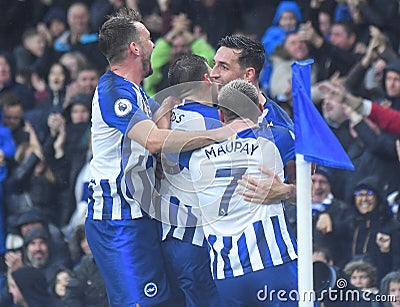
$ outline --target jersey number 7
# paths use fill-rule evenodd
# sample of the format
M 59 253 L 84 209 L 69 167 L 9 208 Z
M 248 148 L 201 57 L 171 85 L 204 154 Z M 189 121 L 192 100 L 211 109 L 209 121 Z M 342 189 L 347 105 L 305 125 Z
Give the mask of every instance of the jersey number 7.
M 217 169 L 215 177 L 217 178 L 222 177 L 233 177 L 231 181 L 227 186 L 222 196 L 219 208 L 219 216 L 226 216 L 228 213 L 228 208 L 232 195 L 234 192 L 238 184 L 237 181 L 238 180 L 244 175 L 247 169 L 248 168 L 241 167 L 243 168 L 235 168 L 233 169 L 229 168 Z

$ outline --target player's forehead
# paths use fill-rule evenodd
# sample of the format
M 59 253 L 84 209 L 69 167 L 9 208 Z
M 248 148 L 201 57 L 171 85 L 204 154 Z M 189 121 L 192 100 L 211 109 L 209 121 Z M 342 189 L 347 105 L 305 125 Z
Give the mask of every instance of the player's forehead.
M 235 49 L 222 46 L 217 51 L 214 57 L 214 59 L 215 63 L 222 62 L 231 64 L 236 63 L 238 63 L 238 56 L 240 52 L 240 50 Z

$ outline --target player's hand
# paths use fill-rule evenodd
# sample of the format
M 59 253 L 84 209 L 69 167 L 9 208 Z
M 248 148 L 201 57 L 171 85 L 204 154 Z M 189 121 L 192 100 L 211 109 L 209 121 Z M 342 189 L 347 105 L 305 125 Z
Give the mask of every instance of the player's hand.
M 243 186 L 246 189 L 239 189 L 237 192 L 242 195 L 246 201 L 255 203 L 264 204 L 270 204 L 279 202 L 286 199 L 286 196 L 288 192 L 288 188 L 291 189 L 290 185 L 283 183 L 277 174 L 270 170 L 262 167 L 260 169 L 262 173 L 268 175 L 267 179 L 257 179 L 248 175 L 241 176 L 243 177 L 237 181 L 239 185 Z

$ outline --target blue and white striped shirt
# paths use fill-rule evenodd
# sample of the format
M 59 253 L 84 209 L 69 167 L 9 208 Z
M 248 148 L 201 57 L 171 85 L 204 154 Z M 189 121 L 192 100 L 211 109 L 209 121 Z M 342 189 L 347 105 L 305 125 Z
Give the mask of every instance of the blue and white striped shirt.
M 197 150 L 192 153 L 188 165 L 193 183 L 198 195 L 203 228 L 210 250 L 211 268 L 214 279 L 222 279 L 241 275 L 297 259 L 296 244 L 286 223 L 282 203 L 263 205 L 246 202 L 241 195 L 235 192 L 238 185 L 236 181 L 246 174 L 261 180 L 267 175 L 260 173 L 259 167 L 262 166 L 273 171 L 279 175 L 280 179 L 284 180 L 284 165 L 295 157 L 293 140 L 287 128 L 279 127 L 268 127 L 263 125 L 255 130 L 247 129 L 224 142 L 211 145 Z
M 201 225 L 201 217 L 198 208 L 198 198 L 193 186 L 188 169 L 180 167 L 178 160 L 187 160 L 190 156 L 190 152 L 183 152 L 178 155 L 169 154 L 165 156 L 163 163 L 163 167 L 165 174 L 165 178 L 161 180 L 160 185 L 162 220 L 162 238 L 164 239 L 169 236 L 200 246 L 204 245 L 204 235 Z M 203 104 L 198 103 L 194 101 L 186 100 L 183 104 L 172 110 L 171 123 L 171 129 L 176 129 L 188 131 L 203 131 L 220 127 L 221 125 L 218 114 L 217 108 Z
M 90 172 L 91 180 L 89 186 L 88 218 L 97 220 L 108 219 L 118 220 L 139 218 L 143 216 L 143 211 L 148 211 L 151 204 L 151 198 L 155 185 L 154 170 L 155 160 L 149 151 L 138 143 L 128 138 L 127 133 L 137 123 L 143 120 L 151 119 L 152 113 L 158 108 L 158 104 L 145 95 L 142 88 L 108 70 L 100 79 L 92 101 L 92 139 L 93 157 L 90 163 Z

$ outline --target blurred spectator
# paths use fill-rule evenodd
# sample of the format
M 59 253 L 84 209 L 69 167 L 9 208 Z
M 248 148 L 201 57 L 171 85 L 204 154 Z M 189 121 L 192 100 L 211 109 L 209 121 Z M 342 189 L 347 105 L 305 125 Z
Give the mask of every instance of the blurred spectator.
M 79 51 L 83 53 L 92 65 L 95 65 L 97 69 L 104 70 L 108 63 L 98 47 L 97 40 L 98 42 L 98 35 L 94 33 L 91 33 L 90 24 L 90 16 L 88 7 L 83 2 L 77 2 L 68 7 L 67 18 L 67 22 L 70 30 L 65 32 L 55 40 L 54 48 L 60 57 L 64 52 L 75 51 Z
M 48 74 L 49 69 L 51 64 L 54 60 L 54 55 L 51 50 L 47 45 L 45 38 L 36 28 L 29 28 L 24 31 L 22 38 L 22 43 L 13 50 L 13 54 L 15 58 L 17 71 L 22 69 L 26 69 L 28 68 L 37 73 L 38 73 L 41 78 L 45 78 Z
M 383 306 L 386 307 L 398 307 L 400 303 L 400 271 L 395 271 L 388 273 L 382 280 L 380 288 L 381 294 L 384 295 L 388 296 L 389 295 L 394 296 L 395 300 L 396 301 L 389 302 L 385 302 Z
M 99 71 L 95 68 L 90 66 L 87 66 L 83 68 L 79 70 L 78 69 L 76 82 L 79 90 L 78 93 L 80 93 L 88 95 L 93 96 L 95 90 L 97 86 L 98 81 L 100 77 L 100 75 Z
M 363 291 L 367 291 L 373 294 L 377 294 L 379 291 L 377 287 L 377 271 L 375 267 L 368 263 L 360 260 L 355 260 L 357 261 L 352 261 L 347 264 L 344 268 L 344 272 L 349 278 L 351 285 Z
M 66 306 L 75 307 L 83 307 L 108 306 L 107 296 L 104 282 L 92 255 L 90 248 L 86 239 L 85 229 L 83 224 L 76 226 L 69 241 L 70 251 L 75 265 L 72 277 L 67 286 L 67 291 L 65 301 Z
M 400 259 L 397 257 L 400 252 L 400 248 L 399 244 L 400 240 L 399 224 L 393 220 L 390 210 L 385 200 L 382 195 L 382 190 L 377 177 L 370 176 L 358 182 L 354 189 L 354 196 L 352 205 L 353 209 L 353 213 L 346 221 L 346 229 L 347 238 L 343 238 L 344 242 L 348 244 L 345 250 L 348 254 L 347 259 L 361 259 L 372 264 L 377 268 L 378 280 L 392 270 L 400 268 Z
M 278 6 L 275 13 L 272 24 L 269 28 L 267 28 L 261 40 L 264 46 L 267 56 L 271 56 L 273 54 L 276 47 L 283 43 L 287 35 L 291 32 L 296 30 L 302 21 L 302 17 L 299 5 L 294 1 L 281 1 Z
M 309 50 L 307 44 L 301 40 L 300 35 L 296 32 L 292 32 L 287 35 L 282 45 L 280 45 L 276 48 L 274 54 L 269 58 L 272 62 L 272 70 L 269 89 L 271 97 L 280 104 L 280 105 L 292 118 L 292 90 L 291 81 L 292 75 L 291 66 L 294 61 L 302 61 L 309 58 Z M 314 85 L 316 81 L 316 67 L 314 64 L 311 68 L 311 84 Z
M 14 304 L 21 306 L 32 307 L 37 306 L 37 307 L 41 306 L 62 307 L 63 305 L 61 301 L 56 298 L 50 296 L 47 290 L 47 285 L 45 277 L 41 271 L 32 267 L 23 267 L 11 273 L 8 277 L 9 290 L 13 297 Z
M 23 237 L 26 235 L 29 230 L 35 227 L 41 227 L 48 233 L 49 239 L 49 245 L 52 252 L 52 258 L 56 263 L 61 264 L 65 264 L 68 268 L 71 263 L 71 258 L 68 247 L 61 232 L 53 223 L 46 220 L 40 210 L 36 208 L 32 208 L 32 209 L 24 213 L 18 218 L 17 222 L 18 234 Z
M 400 111 L 400 58 L 388 63 L 388 64 L 384 69 L 384 73 L 383 78 L 385 94 L 387 102 L 386 106 L 390 107 L 396 110 Z
M 334 262 L 331 255 L 330 250 L 322 246 L 319 246 L 314 244 L 313 246 L 312 261 L 314 262 L 319 261 L 325 263 L 329 265 L 333 265 L 335 263 Z
M 92 253 L 91 252 L 90 248 L 86 239 L 86 235 L 84 227 L 84 223 L 77 225 L 74 229 L 70 238 L 68 242 L 69 249 L 73 263 L 74 263 L 74 265 L 80 264 L 79 263 L 85 255 L 89 255 Z
M 338 96 L 337 100 L 347 105 L 356 113 L 360 115 L 369 119 L 375 123 L 381 128 L 387 132 L 392 134 L 396 136 L 400 136 L 400 112 L 396 110 L 389 108 L 383 106 L 372 102 L 366 99 L 362 99 L 361 97 L 357 97 L 351 94 L 342 87 L 338 86 L 335 86 L 330 83 L 325 82 L 320 84 L 319 88 L 323 88 L 323 91 L 332 93 L 329 95 Z
M 60 266 L 69 267 L 70 264 L 54 260 L 52 253 L 53 252 L 50 248 L 48 231 L 47 233 L 42 227 L 33 227 L 24 235 L 23 263 L 27 266 L 30 266 L 38 269 L 45 275 L 48 287 L 47 286 L 47 290 L 51 285 L 52 279 Z
M 15 79 L 16 73 L 15 61 L 10 53 L 0 51 L 0 97 L 7 93 L 13 93 L 21 100 L 23 107 L 25 111 L 32 109 L 34 107 L 35 99 L 32 90 L 25 86 L 17 83 Z
M 317 33 L 316 29 L 314 29 L 310 22 L 300 25 L 300 32 L 301 38 L 312 46 L 311 55 L 315 60 L 315 62 L 318 67 L 317 81 L 327 80 L 337 71 L 341 76 L 345 76 L 350 70 L 354 63 L 358 62 L 362 55 L 356 53 L 357 51 L 357 37 L 352 24 L 348 22 L 337 22 L 333 24 L 330 33 L 330 41 L 325 41 L 323 37 Z
M 342 201 L 334 197 L 331 191 L 331 184 L 334 179 L 332 170 L 323 166 L 318 165 L 312 177 L 312 206 L 313 228 L 313 241 L 316 246 L 325 247 L 329 252 L 334 263 L 339 265 L 344 263 L 342 255 L 343 245 L 343 240 L 344 222 L 348 214 L 348 209 L 346 204 Z
M 281 1 L 278 6 L 275 13 L 272 24 L 271 26 L 267 28 L 261 40 L 264 46 L 266 54 L 265 53 L 266 58 L 260 78 L 260 82 L 263 89 L 269 92 L 270 91 L 269 87 L 271 74 L 273 68 L 273 64 L 270 58 L 273 54 L 277 46 L 283 44 L 287 35 L 291 32 L 296 31 L 299 25 L 302 21 L 302 18 L 300 8 L 296 2 L 292 1 Z
M 70 238 L 73 231 L 78 225 L 84 224 L 85 220 L 88 202 L 88 187 L 90 179 L 90 167 L 89 163 L 92 157 L 91 139 L 89 136 L 88 141 L 89 144 L 86 155 L 86 161 L 81 167 L 78 171 L 74 180 L 71 184 L 74 190 L 73 193 L 76 206 L 74 211 L 67 225 L 62 228 L 62 230 L 66 238 Z
M 172 29 L 163 37 L 157 40 L 151 57 L 151 61 L 153 70 L 153 74 L 148 77 L 144 80 L 144 89 L 148 95 L 152 96 L 159 91 L 168 87 L 168 72 L 170 64 L 181 55 L 193 53 L 205 57 L 209 64 L 212 65 L 215 49 L 202 38 L 197 38 L 189 31 L 190 23 L 185 14 L 181 14 L 174 17 L 172 23 Z
M 337 4 L 335 8 L 334 17 L 334 22 L 348 22 L 352 21 L 352 17 L 351 16 L 349 7 L 347 3 L 347 0 L 336 0 Z
M 82 94 L 77 94 L 71 98 L 67 107 L 64 112 L 66 120 L 65 127 L 66 135 L 66 139 L 64 147 L 66 157 L 68 158 L 68 164 L 69 174 L 68 178 L 69 184 L 68 188 L 65 192 L 63 206 L 59 211 L 60 225 L 65 226 L 71 218 L 71 216 L 75 209 L 78 199 L 75 199 L 75 184 L 79 173 L 87 162 L 87 155 L 89 144 L 91 121 L 91 104 L 92 98 L 90 95 Z
M 65 140 L 65 131 L 59 130 L 57 135 L 50 135 L 43 146 L 44 156 L 38 140 L 34 143 L 30 142 L 23 143 L 19 145 L 16 157 L 17 166 L 13 169 L 6 183 L 7 193 L 8 224 L 9 228 L 15 225 L 15 219 L 22 213 L 32 207 L 40 208 L 50 221 L 58 222 L 59 212 L 62 201 L 59 197 L 60 191 L 67 187 L 68 179 L 68 171 L 63 147 Z
M 65 97 L 64 108 L 66 108 L 70 102 L 71 97 L 79 94 L 83 94 L 88 95 L 92 97 L 96 88 L 100 75 L 98 70 L 92 66 L 84 66 L 77 71 L 76 80 L 68 85 Z
M 76 81 L 78 72 L 86 66 L 88 61 L 85 55 L 82 53 L 78 51 L 70 51 L 72 52 L 67 52 L 62 55 L 59 60 L 59 62 L 63 65 L 69 70 L 70 74 L 71 81 Z
M 104 282 L 92 255 L 91 254 L 83 256 L 79 264 L 74 268 L 72 276 L 67 285 L 67 289 L 65 299 L 65 306 L 72 307 L 105 307 L 109 306 L 106 290 Z
M 36 88 L 35 95 L 41 97 L 40 101 L 37 101 L 37 107 L 25 113 L 25 118 L 31 123 L 36 132 L 41 143 L 44 143 L 49 134 L 49 130 L 47 121 L 48 117 L 51 113 L 61 113 L 64 105 L 67 85 L 70 83 L 69 71 L 60 63 L 56 62 L 51 65 L 47 81 L 36 79 L 34 87 Z
M 37 23 L 37 29 L 42 36 L 46 39 L 47 45 L 53 47 L 54 40 L 55 40 L 59 37 L 67 30 L 66 15 L 65 11 L 59 7 L 51 7 L 46 13 L 42 22 Z
M 331 28 L 334 22 L 334 11 L 337 4 L 335 0 L 310 0 L 309 15 L 304 18 L 306 20 L 310 20 L 313 26 L 324 39 L 324 40 L 329 41 Z
M 35 151 L 40 158 L 41 156 L 41 150 L 39 141 L 35 132 L 32 127 L 28 121 L 24 120 L 24 109 L 22 103 L 18 97 L 12 93 L 8 93 L 0 97 L 0 105 L 2 106 L 3 124 L 10 129 L 13 137 L 14 142 L 17 147 L 23 143 L 27 142 L 34 147 Z
M 355 166 L 355 172 L 340 170 L 334 171 L 337 178 L 335 186 L 336 196 L 350 203 L 352 197 L 354 185 L 359 181 L 364 178 L 371 175 L 377 176 L 382 184 L 384 196 L 398 188 L 398 175 L 400 164 L 398 166 L 395 145 L 395 137 L 381 131 L 374 123 L 367 119 L 357 118 L 342 104 L 343 98 L 324 90 L 324 95 L 322 105 L 322 112 L 326 121 L 343 146 Z
M 368 26 L 372 25 L 377 27 L 389 38 L 391 46 L 396 50 L 398 50 L 400 37 L 398 33 L 398 30 L 400 26 L 399 3 L 395 0 L 386 0 L 384 6 L 380 0 L 347 0 L 352 20 L 355 24 L 358 37 L 366 44 L 368 43 Z
M 50 92 L 49 99 L 42 107 L 48 108 L 56 110 L 61 111 L 64 102 L 66 91 L 67 86 L 70 82 L 70 73 L 64 65 L 60 63 L 55 63 L 51 66 L 48 77 L 47 90 Z
M 383 101 L 385 98 L 385 85 L 383 79 L 384 70 L 388 63 L 398 58 L 399 57 L 386 41 L 385 37 L 379 29 L 370 25 L 369 30 L 371 37 L 366 52 L 358 63 L 355 64 L 347 76 L 344 83 L 345 87 L 352 93 L 355 95 L 359 95 L 377 101 Z
M 62 267 L 57 270 L 53 279 L 51 287 L 50 292 L 53 296 L 63 301 L 65 299 L 66 293 L 66 288 L 69 281 L 72 275 L 72 271 L 71 270 L 67 268 Z

